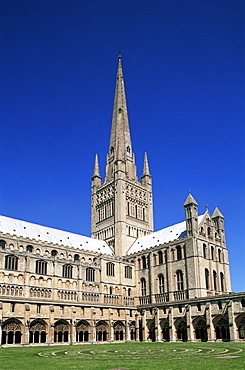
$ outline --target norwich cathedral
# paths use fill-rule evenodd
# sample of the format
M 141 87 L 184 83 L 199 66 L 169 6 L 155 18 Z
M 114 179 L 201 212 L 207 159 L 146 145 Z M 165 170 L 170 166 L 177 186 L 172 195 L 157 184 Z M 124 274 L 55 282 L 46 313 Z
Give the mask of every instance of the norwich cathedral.
M 175 342 L 198 342 L 245 341 L 245 293 L 231 293 L 228 253 L 225 240 L 224 217 L 217 206 L 211 214 L 207 208 L 204 214 L 199 215 L 197 202 L 191 193 L 183 196 L 183 212 L 185 220 L 174 225 L 154 232 L 153 219 L 153 199 L 152 180 L 147 154 L 144 154 L 144 166 L 141 178 L 138 178 L 130 132 L 122 67 L 122 59 L 119 54 L 110 139 L 104 178 L 100 176 L 99 160 L 97 154 L 95 158 L 91 189 L 91 237 L 84 236 L 0 215 L 0 345 L 5 346 L 71 344 L 138 341 Z

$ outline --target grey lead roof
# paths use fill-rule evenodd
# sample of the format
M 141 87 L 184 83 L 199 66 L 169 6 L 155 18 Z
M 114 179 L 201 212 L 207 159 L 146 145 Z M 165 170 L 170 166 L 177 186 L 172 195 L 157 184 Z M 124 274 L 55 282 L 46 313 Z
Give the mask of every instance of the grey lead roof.
M 113 255 L 112 251 L 105 241 L 94 239 L 81 235 L 65 231 L 44 226 L 8 217 L 4 216 L 0 216 L 0 232 L 5 234 L 9 234 L 14 236 L 32 239 L 39 241 L 71 247 L 77 249 L 104 254 Z

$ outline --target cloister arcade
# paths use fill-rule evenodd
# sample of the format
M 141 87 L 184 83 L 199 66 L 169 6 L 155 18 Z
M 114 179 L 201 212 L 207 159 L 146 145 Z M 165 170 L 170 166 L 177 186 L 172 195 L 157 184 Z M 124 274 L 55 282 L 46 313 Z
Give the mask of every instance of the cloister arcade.
M 229 321 L 226 315 L 217 315 L 212 321 L 213 332 L 214 334 L 211 340 L 208 330 L 208 326 L 204 316 L 195 317 L 191 323 L 191 334 L 185 316 L 174 320 L 172 329 L 168 318 L 160 319 L 158 324 L 154 319 L 149 319 L 145 321 L 145 327 L 142 320 L 129 322 L 126 326 L 125 321 L 119 320 L 112 323 L 102 320 L 97 321 L 92 327 L 89 321 L 83 319 L 71 325 L 71 322 L 63 319 L 56 321 L 53 325 L 49 325 L 45 320 L 40 319 L 36 319 L 26 325 L 19 320 L 14 318 L 5 320 L 2 324 L 2 336 L 1 345 L 18 345 L 25 344 L 23 338 L 25 333 L 28 337 L 29 344 L 58 343 L 81 343 L 123 341 L 160 341 L 167 342 L 178 341 L 182 342 L 189 341 L 228 341 L 231 339 Z M 241 341 L 245 341 L 245 312 L 236 317 L 235 322 L 235 327 L 237 339 Z M 72 342 L 72 331 L 74 331 L 74 339 Z M 49 334 L 53 331 L 53 337 Z M 159 329 L 159 336 L 156 334 Z

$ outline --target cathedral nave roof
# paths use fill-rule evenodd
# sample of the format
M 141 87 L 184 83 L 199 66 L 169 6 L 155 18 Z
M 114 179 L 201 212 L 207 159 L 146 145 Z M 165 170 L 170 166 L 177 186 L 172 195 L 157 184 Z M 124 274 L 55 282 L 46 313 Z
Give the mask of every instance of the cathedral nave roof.
M 61 246 L 66 246 L 71 247 L 77 249 L 89 251 L 95 253 L 100 253 L 104 254 L 113 255 L 112 251 L 105 241 L 95 239 L 81 235 L 61 230 L 32 223 L 8 217 L 4 216 L 0 216 L 0 232 L 5 234 L 9 234 L 14 236 L 32 239 L 43 242 L 57 244 Z

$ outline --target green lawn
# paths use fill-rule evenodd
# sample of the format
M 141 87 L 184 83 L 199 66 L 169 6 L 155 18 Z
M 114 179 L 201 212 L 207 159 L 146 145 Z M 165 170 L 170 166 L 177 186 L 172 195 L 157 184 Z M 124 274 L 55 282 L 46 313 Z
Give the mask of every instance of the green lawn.
M 192 370 L 240 369 L 245 369 L 245 343 L 125 343 L 121 344 L 104 344 L 65 346 L 0 348 L 0 370 L 20 370 L 53 369 L 57 370 L 62 369 L 87 369 L 105 370 L 122 368 L 132 370 L 165 369 Z

